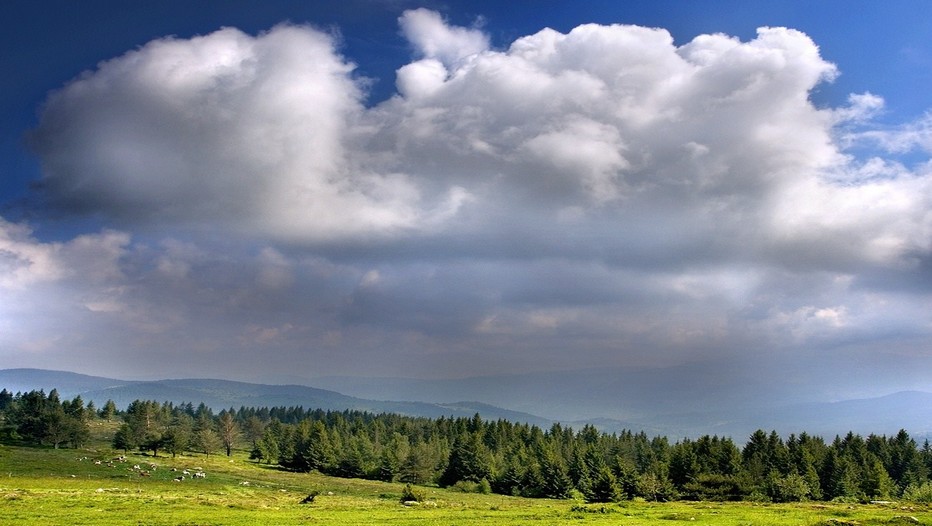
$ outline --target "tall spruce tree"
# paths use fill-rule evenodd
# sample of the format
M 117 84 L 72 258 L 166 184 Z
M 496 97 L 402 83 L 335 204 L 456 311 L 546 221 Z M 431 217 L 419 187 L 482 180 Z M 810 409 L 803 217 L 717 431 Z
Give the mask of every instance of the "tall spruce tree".
M 479 482 L 483 479 L 489 479 L 491 472 L 491 457 L 487 448 L 483 442 L 479 433 L 475 432 L 464 432 L 457 435 L 451 450 L 447 466 L 439 480 L 440 486 L 450 486 L 459 481 Z

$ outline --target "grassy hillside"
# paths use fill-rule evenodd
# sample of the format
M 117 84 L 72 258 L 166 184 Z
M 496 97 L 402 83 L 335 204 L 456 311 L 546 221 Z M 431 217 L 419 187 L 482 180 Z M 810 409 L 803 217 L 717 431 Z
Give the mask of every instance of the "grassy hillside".
M 657 503 L 631 502 L 607 505 L 585 505 L 580 502 L 469 494 L 437 488 L 423 488 L 429 500 L 417 506 L 404 506 L 400 501 L 403 485 L 287 472 L 272 466 L 256 464 L 239 451 L 231 459 L 224 456 L 166 456 L 126 455 L 126 462 L 112 461 L 122 453 L 105 446 L 116 424 L 95 421 L 91 448 L 57 450 L 0 445 L 0 525 L 44 524 L 91 525 L 160 525 L 351 524 L 366 525 L 487 524 L 530 525 L 575 523 L 640 525 L 685 523 L 715 525 L 763 524 L 774 525 L 845 525 L 932 524 L 932 509 L 910 505 L 888 504 L 862 505 L 809 503 L 790 505 L 743 503 Z M 190 473 L 202 470 L 207 477 L 173 481 L 186 470 Z M 300 503 L 311 492 L 320 492 L 311 504 Z

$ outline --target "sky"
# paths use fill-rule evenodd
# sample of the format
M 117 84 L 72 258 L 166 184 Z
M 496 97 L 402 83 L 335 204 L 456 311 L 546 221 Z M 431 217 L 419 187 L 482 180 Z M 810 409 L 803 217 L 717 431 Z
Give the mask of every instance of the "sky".
M 930 2 L 571 2 L 345 1 L 335 2 L 14 2 L 6 3 L 0 31 L 0 252 L 0 368 L 37 367 L 132 379 L 199 377 L 273 381 L 336 375 L 442 378 L 590 368 L 671 366 L 728 361 L 765 376 L 782 367 L 826 367 L 825 382 L 845 382 L 834 370 L 877 372 L 873 393 L 932 388 L 932 33 Z

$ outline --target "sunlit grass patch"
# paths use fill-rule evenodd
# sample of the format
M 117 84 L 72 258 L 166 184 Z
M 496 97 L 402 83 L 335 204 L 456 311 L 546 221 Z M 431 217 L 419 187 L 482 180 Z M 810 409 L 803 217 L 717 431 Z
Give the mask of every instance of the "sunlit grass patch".
M 435 487 L 416 486 L 424 499 L 416 506 L 401 503 L 404 484 L 330 477 L 315 473 L 296 473 L 249 461 L 241 451 L 231 458 L 219 455 L 152 456 L 131 453 L 111 467 L 106 462 L 123 454 L 109 449 L 61 450 L 4 446 L 0 452 L 0 526 L 53 524 L 109 526 L 132 524 L 159 525 L 344 525 L 542 525 L 570 524 L 643 526 L 660 524 L 844 526 L 855 523 L 862 526 L 932 524 L 930 508 L 889 504 L 805 503 L 785 504 L 698 502 L 634 502 L 587 504 L 573 500 L 547 500 L 451 491 Z M 206 478 L 173 480 L 186 470 L 206 472 Z M 149 470 L 149 476 L 141 476 L 135 466 Z M 317 493 L 312 502 L 302 503 L 311 493 Z M 917 523 L 903 517 L 916 517 Z

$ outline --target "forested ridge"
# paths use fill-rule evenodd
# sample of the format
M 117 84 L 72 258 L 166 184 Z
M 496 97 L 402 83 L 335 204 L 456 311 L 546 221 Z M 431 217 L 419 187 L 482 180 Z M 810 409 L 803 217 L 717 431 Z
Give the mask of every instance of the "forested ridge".
M 300 472 L 316 470 L 327 475 L 456 487 L 463 490 L 549 498 L 581 497 L 593 503 L 639 498 L 654 501 L 677 500 L 765 500 L 779 502 L 807 500 L 876 500 L 894 498 L 932 502 L 932 448 L 927 440 L 920 446 L 904 429 L 892 436 L 847 434 L 828 441 L 804 432 L 784 437 L 758 429 L 741 448 L 729 437 L 708 436 L 671 442 L 667 437 L 649 437 L 643 432 L 602 433 L 590 424 L 577 431 L 556 423 L 548 429 L 503 420 L 485 421 L 478 414 L 471 418 L 429 418 L 347 411 L 306 410 L 300 407 L 242 408 L 215 412 L 203 405 L 136 400 L 121 412 L 110 401 L 99 410 L 79 398 L 61 401 L 55 390 L 13 394 L 0 390 L 0 437 L 54 447 L 79 447 L 87 440 L 89 421 L 105 418 L 121 422 L 111 442 L 114 449 L 149 451 L 156 455 L 231 453 L 233 449 L 249 449 L 251 459 Z

